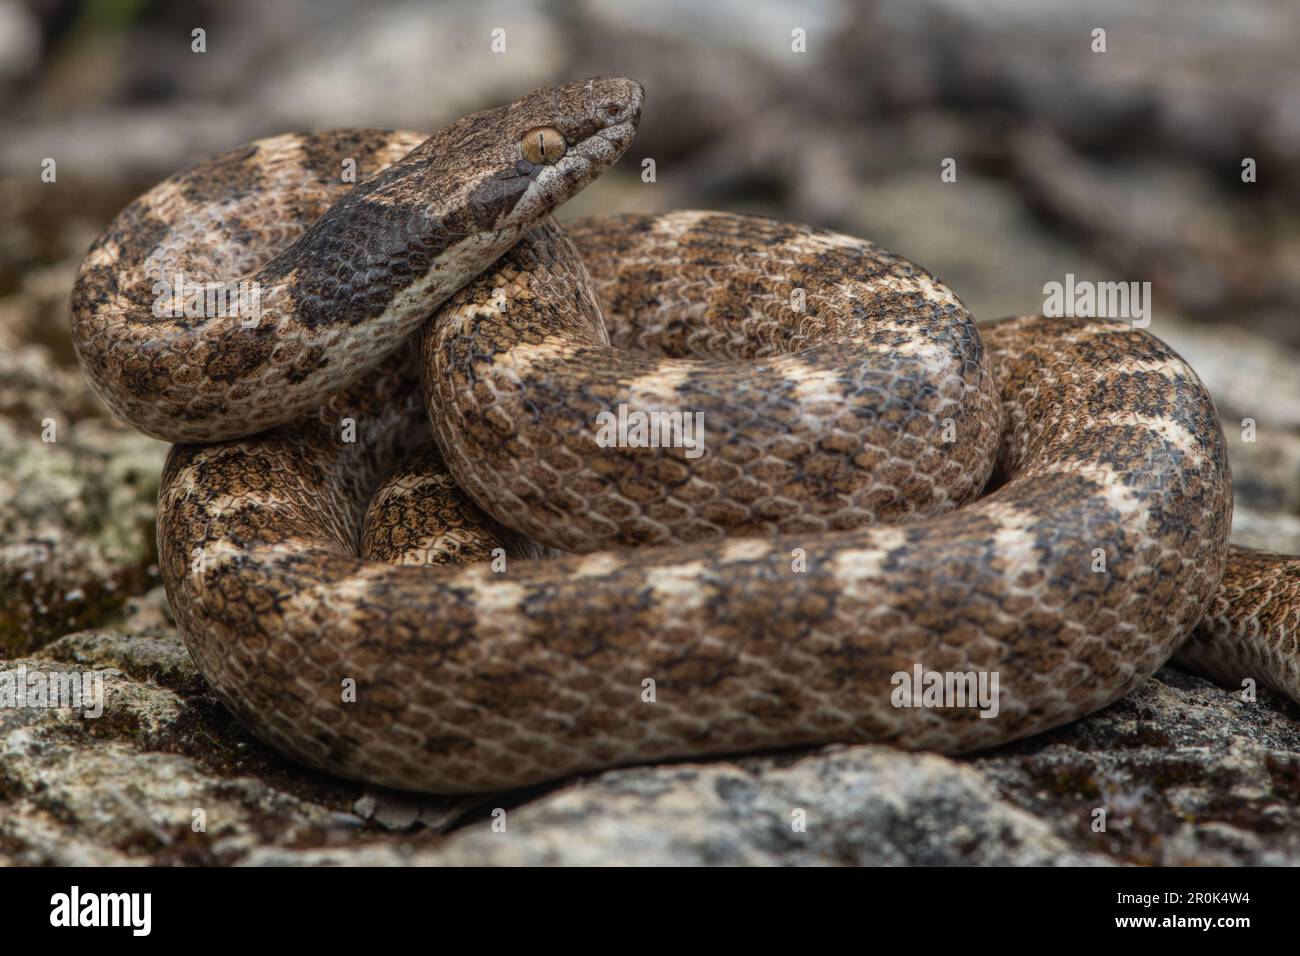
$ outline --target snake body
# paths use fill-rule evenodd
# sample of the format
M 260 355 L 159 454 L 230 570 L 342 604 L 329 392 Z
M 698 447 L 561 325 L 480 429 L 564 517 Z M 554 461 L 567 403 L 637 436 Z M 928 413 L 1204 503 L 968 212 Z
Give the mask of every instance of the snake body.
M 73 294 L 73 335 L 83 367 L 104 402 L 138 429 L 176 442 L 163 473 L 157 538 L 166 590 L 188 649 L 218 696 L 258 736 L 301 762 L 352 778 L 413 790 L 474 793 L 633 762 L 826 742 L 876 741 L 958 754 L 1013 740 L 1080 718 L 1125 695 L 1175 653 L 1224 681 L 1249 676 L 1296 697 L 1300 572 L 1294 559 L 1228 548 L 1232 492 L 1225 445 L 1211 399 L 1192 370 L 1157 338 L 1118 322 L 1020 317 L 977 328 L 956 294 L 922 269 L 867 242 L 800 225 L 716 212 L 613 216 L 558 227 L 549 213 L 622 155 L 640 118 L 641 89 L 628 79 L 602 78 L 539 91 L 433 135 L 362 130 L 272 137 L 167 179 L 126 209 L 87 254 Z M 259 322 L 156 314 L 158 277 L 177 271 L 220 285 L 251 278 L 263 292 Z M 595 421 L 618 408 L 700 415 L 702 449 L 599 441 Z M 997 674 L 996 711 L 899 703 L 898 674 Z M 337 175 L 353 159 L 357 185 Z

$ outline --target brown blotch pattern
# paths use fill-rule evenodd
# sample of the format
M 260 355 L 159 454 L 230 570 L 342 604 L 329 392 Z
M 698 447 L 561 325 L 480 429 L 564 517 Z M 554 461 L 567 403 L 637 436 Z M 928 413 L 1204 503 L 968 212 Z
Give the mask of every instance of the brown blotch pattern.
M 160 534 L 165 579 L 190 649 L 221 696 L 259 735 L 298 759 L 343 775 L 416 790 L 473 791 L 515 786 L 617 764 L 827 741 L 878 741 L 955 753 L 995 745 L 1065 723 L 1121 697 L 1158 668 L 1191 632 L 1215 594 L 1228 554 L 1229 472 L 1213 406 L 1193 373 L 1156 338 L 1112 324 L 1084 320 L 1008 319 L 979 333 L 928 276 L 863 245 L 860 250 L 890 287 L 873 306 L 864 292 L 840 293 L 865 308 L 848 317 L 821 298 L 819 321 L 721 358 L 712 334 L 695 353 L 669 343 L 673 359 L 634 347 L 658 309 L 628 309 L 618 336 L 606 334 L 604 302 L 656 299 L 644 285 L 623 291 L 594 265 L 591 289 L 571 244 L 548 222 L 485 275 L 448 302 L 413 353 L 430 409 L 412 395 L 413 369 L 370 383 L 346 401 L 395 410 L 416 448 L 351 452 L 392 477 L 376 497 L 327 435 L 294 426 L 272 440 L 234 443 L 247 456 L 214 473 L 230 446 L 177 450 L 164 485 Z M 935 416 L 961 395 L 981 412 L 958 420 L 966 457 L 985 448 L 989 461 L 922 468 L 927 483 L 952 478 L 943 505 L 872 527 L 771 530 L 751 539 L 690 540 L 691 520 L 725 521 L 716 496 L 681 494 L 696 481 L 734 491 L 739 508 L 765 500 L 743 490 L 765 482 L 818 519 L 841 492 L 838 461 L 905 486 L 916 456 L 944 454 L 924 440 Z M 594 413 L 628 389 L 724 414 L 727 394 L 751 416 L 734 421 L 745 437 L 693 462 L 652 454 L 635 467 L 609 463 L 607 448 L 571 452 Z M 594 513 L 636 531 L 638 514 L 687 532 L 669 543 L 528 561 L 509 556 L 504 570 L 452 563 L 500 545 L 491 527 L 520 474 L 545 487 L 537 511 L 557 516 L 542 540 L 555 545 L 595 524 L 566 509 L 572 494 L 590 497 Z M 998 716 L 984 719 L 975 708 L 895 708 L 892 677 L 919 664 L 929 671 L 996 671 L 1001 687 Z M 486 533 L 438 566 L 412 566 L 404 556 L 460 529 Z M 500 462 L 499 486 L 445 482 L 472 458 Z M 639 223 L 620 218 L 591 226 L 635 258 Z M 200 579 L 188 573 L 188 551 L 202 539 L 223 554 Z M 802 434 L 809 420 L 849 432 L 843 445 Z M 996 491 L 954 509 L 960 498 L 996 467 Z M 718 303 L 695 314 L 722 329 L 739 317 Z M 707 265 L 725 286 L 751 259 Z M 664 300 L 678 294 L 670 270 L 636 280 L 664 284 Z M 339 702 L 339 680 L 358 680 L 357 703 Z M 796 227 L 782 238 L 788 260 L 808 233 Z M 364 429 L 366 443 L 403 428 Z M 655 681 L 656 702 L 642 701 L 644 680 Z M 793 359 L 785 379 L 762 371 Z M 1095 548 L 1106 554 L 1106 573 L 1094 572 Z M 900 381 L 904 400 L 877 393 Z M 435 434 L 449 460 L 426 443 Z
M 583 221 L 565 235 L 547 215 L 626 149 L 640 111 L 640 88 L 609 77 L 540 91 L 432 135 L 364 130 L 285 135 L 240 148 L 169 179 L 126 209 L 86 256 L 73 296 L 74 341 L 94 389 L 140 430 L 198 443 L 174 446 L 163 476 L 158 526 L 161 572 L 185 643 L 216 694 L 258 736 L 301 762 L 344 776 L 416 791 L 470 792 L 517 786 L 621 764 L 812 743 L 874 741 L 954 753 L 1001 744 L 1077 719 L 1125 695 L 1183 645 L 1183 659 L 1228 681 L 1248 676 L 1297 696 L 1297 561 L 1229 549 L 1231 478 L 1213 404 L 1193 372 L 1157 338 L 1115 323 L 1020 317 L 977 330 L 958 298 L 926 271 L 869 243 L 798 225 L 735 215 L 685 212 Z M 266 314 L 247 328 L 225 318 L 153 314 L 154 283 L 176 268 L 203 282 L 257 281 Z M 597 416 L 621 405 L 704 416 L 703 450 L 603 446 L 593 438 Z M 998 710 L 895 706 L 895 676 L 914 669 L 998 675 Z M 557 128 L 569 147 L 555 167 L 523 162 L 518 137 L 538 125 Z M 342 159 L 356 158 L 359 186 L 339 179 Z

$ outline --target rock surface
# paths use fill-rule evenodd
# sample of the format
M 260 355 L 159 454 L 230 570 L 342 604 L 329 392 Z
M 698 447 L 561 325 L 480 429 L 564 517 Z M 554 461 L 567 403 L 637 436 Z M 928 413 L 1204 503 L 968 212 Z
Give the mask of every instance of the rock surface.
M 0 461 L 0 575 L 0 654 L 19 654 L 68 631 L 107 619 L 130 595 L 157 581 L 153 522 L 158 483 L 166 445 L 92 417 L 84 417 L 85 386 L 51 364 L 49 350 L 36 344 L 0 353 Z

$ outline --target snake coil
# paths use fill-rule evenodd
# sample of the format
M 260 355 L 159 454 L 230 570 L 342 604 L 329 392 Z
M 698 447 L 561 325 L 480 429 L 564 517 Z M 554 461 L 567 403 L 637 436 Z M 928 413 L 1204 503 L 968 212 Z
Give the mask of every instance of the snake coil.
M 1183 659 L 1224 680 L 1250 675 L 1296 697 L 1300 573 L 1294 560 L 1228 548 L 1232 493 L 1224 439 L 1210 398 L 1192 370 L 1157 338 L 1118 322 L 1018 317 L 978 328 L 954 292 L 923 270 L 864 241 L 808 227 L 725 213 L 681 212 L 588 219 L 562 229 L 549 214 L 614 162 L 632 141 L 643 93 L 633 81 L 608 76 L 537 91 L 432 135 L 352 129 L 263 139 L 168 178 L 126 208 L 88 252 L 73 293 L 73 335 L 86 376 L 113 412 L 144 432 L 173 441 L 159 498 L 158 547 L 168 596 L 189 651 L 218 696 L 257 735 L 299 761 L 349 777 L 407 789 L 459 792 L 514 786 L 629 762 L 833 741 L 877 741 L 954 753 L 1000 744 L 1082 717 L 1125 695 L 1181 648 Z M 982 708 L 896 692 L 912 673 L 995 679 Z M 338 176 L 350 158 L 359 184 Z

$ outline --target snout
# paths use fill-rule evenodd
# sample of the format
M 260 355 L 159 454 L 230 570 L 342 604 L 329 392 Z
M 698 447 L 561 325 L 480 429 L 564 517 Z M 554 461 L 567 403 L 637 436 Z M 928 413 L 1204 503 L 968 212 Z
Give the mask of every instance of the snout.
M 643 86 L 628 77 L 607 76 L 589 79 L 587 93 L 592 105 L 592 117 L 608 127 L 626 123 L 635 125 L 639 122 L 644 94 Z

